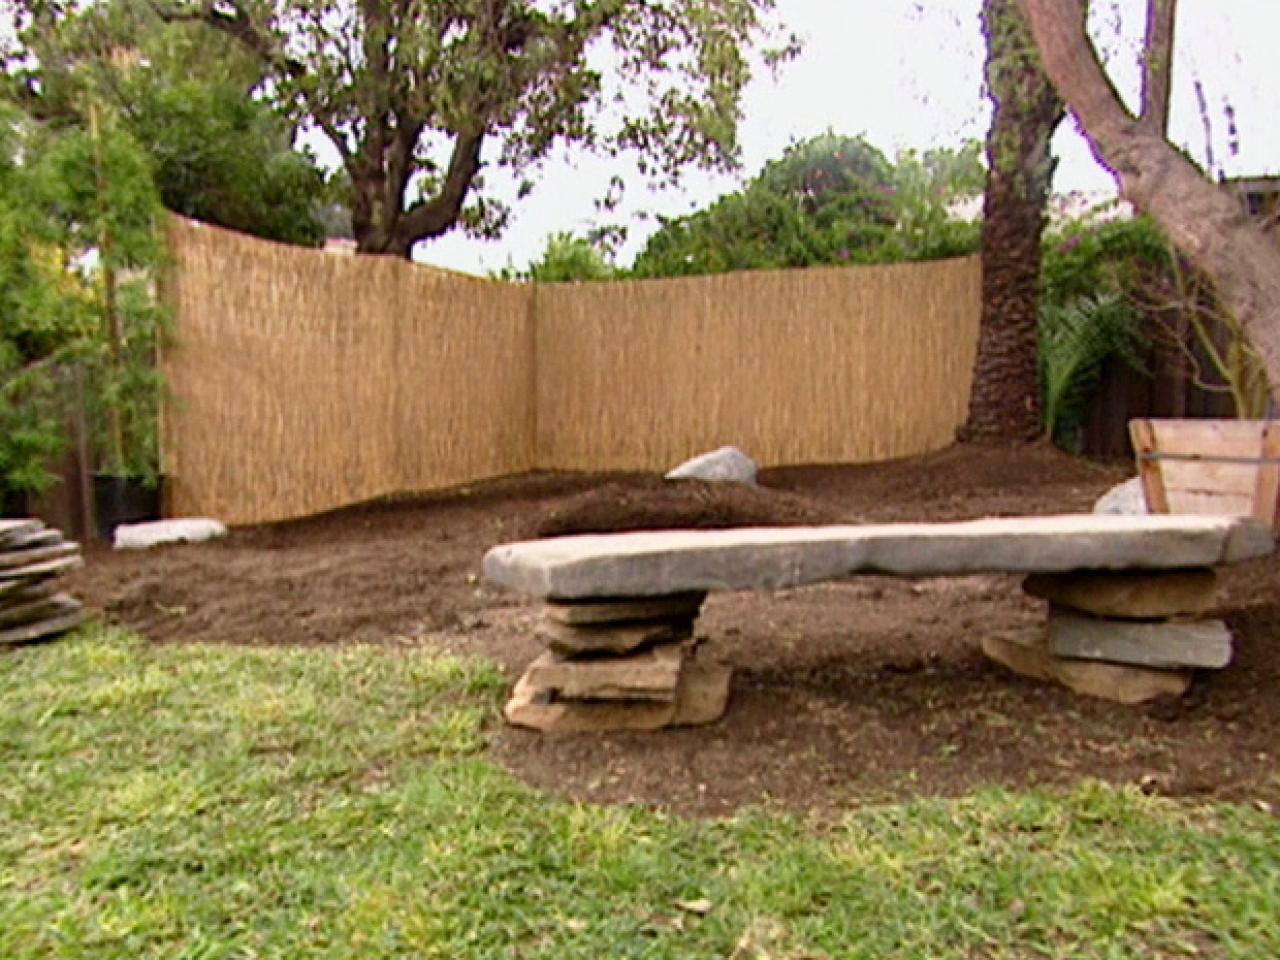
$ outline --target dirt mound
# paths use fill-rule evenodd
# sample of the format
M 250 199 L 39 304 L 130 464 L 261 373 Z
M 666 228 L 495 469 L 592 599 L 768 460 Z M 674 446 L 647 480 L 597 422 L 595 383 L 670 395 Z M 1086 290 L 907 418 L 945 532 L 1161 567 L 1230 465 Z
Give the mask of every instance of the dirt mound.
M 735 483 L 690 480 L 668 481 L 652 476 L 607 483 L 596 489 L 580 493 L 533 516 L 523 532 L 526 539 L 578 534 L 678 528 L 713 529 L 747 526 L 800 526 L 853 521 L 826 505 L 797 494 Z

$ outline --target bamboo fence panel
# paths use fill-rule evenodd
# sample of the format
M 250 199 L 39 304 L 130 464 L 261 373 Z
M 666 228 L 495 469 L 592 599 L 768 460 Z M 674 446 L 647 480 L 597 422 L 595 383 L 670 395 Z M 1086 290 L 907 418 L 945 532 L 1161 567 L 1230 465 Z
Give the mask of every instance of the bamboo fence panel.
M 971 258 L 920 264 L 739 273 L 677 280 L 544 285 L 536 293 L 537 463 L 547 469 L 661 469 L 708 448 L 733 442 L 764 464 L 861 462 L 920 454 L 949 444 L 967 412 L 980 304 L 980 263 Z
M 342 256 L 272 244 L 175 218 L 170 231 L 176 266 L 170 285 L 176 315 L 174 343 L 163 359 L 170 397 L 163 427 L 164 469 L 169 478 L 169 512 L 175 515 L 208 514 L 232 523 L 264 522 L 305 515 L 389 494 L 440 487 L 530 469 L 533 457 L 530 289 L 420 268 L 394 259 Z
M 922 453 L 949 444 L 967 409 L 979 311 L 980 269 L 977 259 L 906 265 L 745 273 L 679 280 L 537 286 L 496 283 L 383 258 L 342 256 L 276 245 L 175 218 L 170 231 L 176 267 L 167 289 L 175 308 L 175 342 L 163 359 L 170 395 L 162 431 L 171 515 L 214 515 L 230 523 L 265 522 L 306 515 L 385 495 L 420 491 L 533 469 L 661 469 L 714 445 L 737 443 L 764 464 L 868 461 Z

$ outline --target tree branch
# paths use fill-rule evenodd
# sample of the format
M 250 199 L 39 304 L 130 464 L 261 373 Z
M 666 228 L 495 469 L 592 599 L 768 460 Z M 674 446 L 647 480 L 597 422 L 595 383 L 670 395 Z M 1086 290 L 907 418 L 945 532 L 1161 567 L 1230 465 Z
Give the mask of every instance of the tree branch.
M 1167 133 L 1170 103 L 1174 33 L 1178 0 L 1148 0 L 1146 28 L 1142 67 L 1142 103 L 1140 115 L 1140 125 L 1144 131 L 1163 136 Z
M 435 198 L 407 210 L 399 223 L 396 232 L 397 243 L 407 249 L 417 241 L 440 235 L 449 229 L 460 213 L 473 180 L 481 167 L 480 154 L 485 134 L 481 131 L 457 134 L 445 177 Z
M 1225 305 L 1234 313 L 1265 365 L 1274 390 L 1280 390 L 1280 250 L 1246 215 L 1235 197 L 1215 185 L 1181 152 L 1160 135 L 1145 130 L 1122 103 L 1086 33 L 1083 0 L 1018 0 L 1037 43 L 1046 72 L 1084 129 L 1095 156 L 1116 175 L 1123 196 L 1156 220 L 1176 247 L 1212 279 Z

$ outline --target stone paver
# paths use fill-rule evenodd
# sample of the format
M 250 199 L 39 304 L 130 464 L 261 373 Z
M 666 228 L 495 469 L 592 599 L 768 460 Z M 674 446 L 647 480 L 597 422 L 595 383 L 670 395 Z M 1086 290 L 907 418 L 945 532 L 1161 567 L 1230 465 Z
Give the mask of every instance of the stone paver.
M 1275 545 L 1266 527 L 1248 518 L 1158 515 L 1128 516 L 1085 514 L 1041 517 L 995 518 L 962 522 L 809 527 L 658 531 L 565 537 L 496 546 L 484 556 L 484 573 L 491 582 L 537 597 L 566 599 L 666 595 L 698 591 L 783 588 L 866 573 L 918 576 L 998 572 L 1053 573 L 1079 569 L 1160 569 L 1211 566 L 1266 555 Z

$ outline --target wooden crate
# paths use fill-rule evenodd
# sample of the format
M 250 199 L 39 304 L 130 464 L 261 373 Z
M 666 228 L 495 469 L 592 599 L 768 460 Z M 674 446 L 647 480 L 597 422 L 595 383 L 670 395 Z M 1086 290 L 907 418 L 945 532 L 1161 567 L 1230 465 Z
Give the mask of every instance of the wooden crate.
M 1280 491 L 1280 420 L 1168 419 L 1134 419 L 1129 426 L 1148 509 L 1154 513 L 1235 515 L 1254 516 L 1280 535 L 1280 511 L 1276 510 Z

